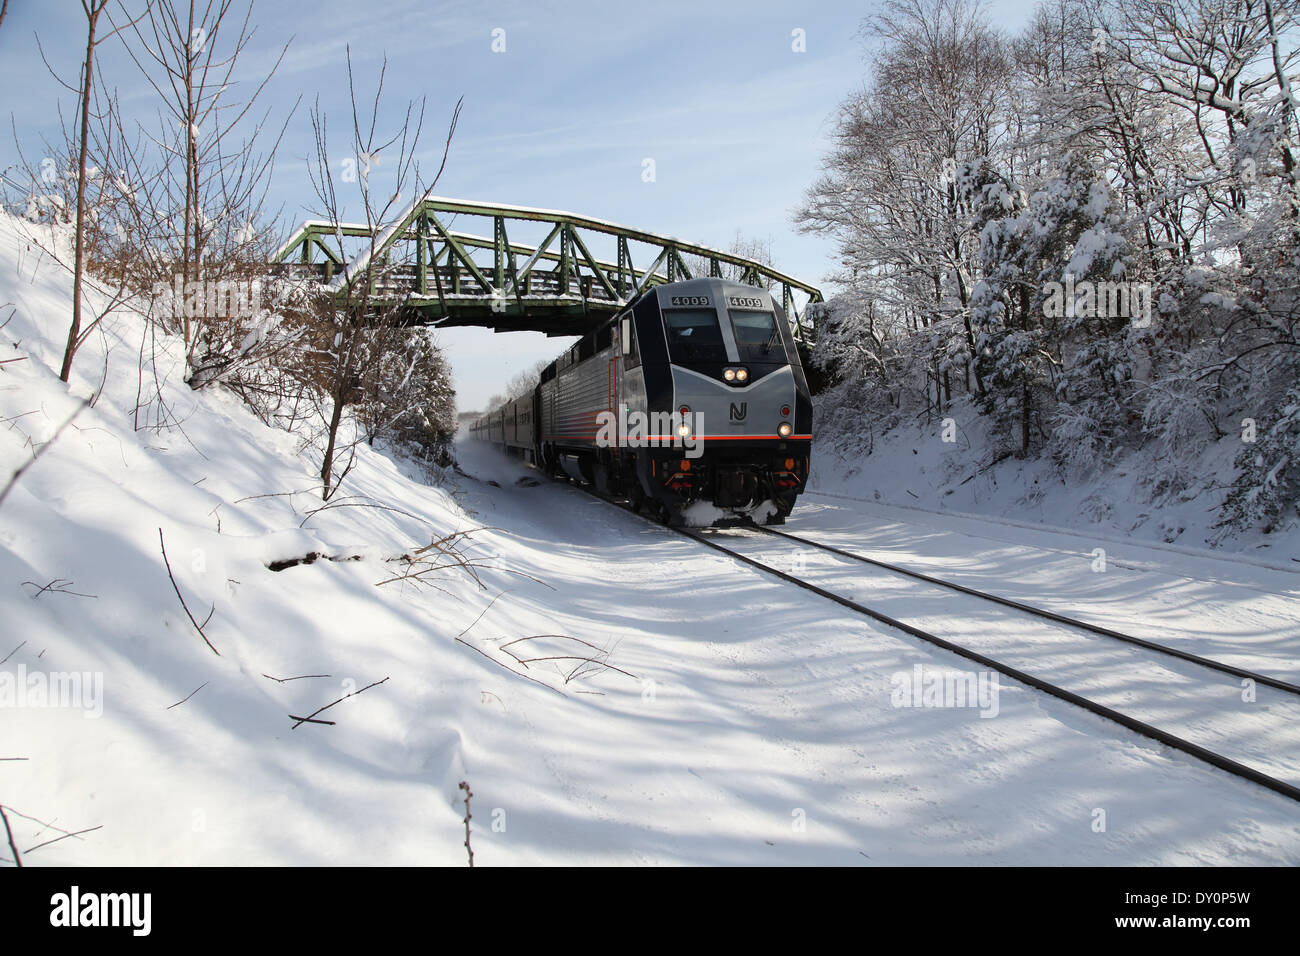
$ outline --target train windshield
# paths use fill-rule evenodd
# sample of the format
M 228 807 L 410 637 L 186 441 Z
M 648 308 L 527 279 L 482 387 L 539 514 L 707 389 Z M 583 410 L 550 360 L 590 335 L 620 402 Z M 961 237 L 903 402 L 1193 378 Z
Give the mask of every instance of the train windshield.
M 766 311 L 733 310 L 729 311 L 738 351 L 739 361 L 749 363 L 775 362 L 783 363 L 787 361 L 784 344 L 773 313 Z
M 727 362 L 727 357 L 719 326 L 717 314 L 713 309 L 664 310 L 664 321 L 672 363 Z

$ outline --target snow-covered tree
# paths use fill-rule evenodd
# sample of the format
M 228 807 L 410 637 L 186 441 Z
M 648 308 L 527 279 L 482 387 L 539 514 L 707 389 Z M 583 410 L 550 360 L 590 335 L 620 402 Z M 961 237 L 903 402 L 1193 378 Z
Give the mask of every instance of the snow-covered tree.
M 832 148 L 799 213 L 800 226 L 838 241 L 842 292 L 824 307 L 813 356 L 842 382 L 819 422 L 852 422 L 851 406 L 873 421 L 934 413 L 965 391 L 993 421 L 1004 451 L 1049 455 L 1068 469 L 1104 464 L 1108 453 L 1147 444 L 1167 462 L 1149 476 L 1149 487 L 1169 490 L 1197 480 L 1189 459 L 1229 434 L 1234 417 L 1275 420 L 1300 367 L 1300 107 L 1295 96 L 1300 0 L 1045 0 L 1019 35 L 1008 40 L 962 0 L 899 0 L 865 22 L 873 74 L 841 107 Z
M 446 465 L 455 429 L 455 395 L 451 369 L 431 330 L 426 328 L 395 328 L 385 331 L 390 341 L 379 344 L 373 360 L 360 363 L 365 370 L 361 383 L 361 394 L 356 403 L 357 415 L 371 444 L 378 438 L 410 443 L 425 458 Z
M 1300 503 L 1300 382 L 1287 390 L 1266 421 L 1259 423 L 1260 432 L 1253 442 L 1245 443 L 1237 459 L 1238 474 L 1225 499 L 1222 509 L 1222 524 L 1237 530 L 1255 526 L 1271 532 L 1283 521 L 1296 519 L 1300 514 L 1297 508 Z
M 1103 443 L 1119 414 L 1120 387 L 1130 374 L 1125 330 L 1132 325 L 1138 291 L 1127 283 L 1124 255 L 1127 246 L 1108 186 L 1084 155 L 1070 152 L 1059 170 L 1025 201 L 1016 186 L 982 162 L 964 171 L 963 185 L 971 197 L 981 237 L 979 261 L 982 277 L 975 287 L 972 309 L 981 369 L 988 390 L 982 404 L 1007 432 L 1014 430 L 1019 454 L 1027 454 L 1036 432 L 1045 435 L 1053 413 L 1052 399 L 1064 401 L 1072 411 L 1071 447 L 1077 447 L 1081 421 L 1092 421 L 1095 442 Z
M 837 276 L 857 301 L 871 304 L 872 313 L 862 321 L 845 318 L 846 332 L 856 324 L 869 337 L 903 336 L 925 330 L 924 389 L 936 411 L 951 397 L 954 371 L 962 388 L 979 390 L 979 381 L 971 379 L 975 342 L 968 315 L 978 240 L 956 179 L 958 167 L 997 148 L 1006 134 L 1010 63 L 1005 44 L 974 3 L 964 0 L 893 0 L 864 25 L 864 34 L 874 45 L 872 82 L 841 105 L 833 148 L 797 216 L 802 229 L 836 237 L 843 265 Z

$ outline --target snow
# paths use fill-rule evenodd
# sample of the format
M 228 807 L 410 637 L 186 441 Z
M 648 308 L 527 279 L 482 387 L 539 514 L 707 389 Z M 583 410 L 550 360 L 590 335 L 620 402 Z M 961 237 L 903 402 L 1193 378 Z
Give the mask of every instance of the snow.
M 332 230 L 352 230 L 369 231 L 371 227 L 364 223 L 343 223 L 335 224 L 327 220 L 310 219 L 303 221 L 285 242 L 278 247 L 271 257 L 271 261 L 277 261 L 287 253 L 300 239 L 305 231 L 310 228 L 328 227 Z
M 967 673 L 966 663 L 525 468 L 478 443 L 457 448 L 465 474 L 430 473 L 390 448 L 363 446 L 339 497 L 323 509 L 299 437 L 268 428 L 219 386 L 192 393 L 180 380 L 177 342 L 160 339 L 163 390 L 181 425 L 162 431 L 132 429 L 142 322 L 115 312 L 79 354 L 70 386 L 57 379 L 71 281 L 6 218 L 0 220 L 0 299 L 15 311 L 0 340 L 0 386 L 0 482 L 44 447 L 0 506 L 0 673 L 102 675 L 102 717 L 86 717 L 81 706 L 0 708 L 0 758 L 0 793 L 3 804 L 66 829 L 103 828 L 32 852 L 28 864 L 464 864 L 461 779 L 473 786 L 475 864 L 1300 864 L 1300 828 L 1293 803 L 1009 681 L 1001 684 L 995 717 L 969 707 L 894 707 L 900 675 Z M 1294 574 L 1156 549 L 1116 547 L 1104 576 L 1078 570 L 1082 545 L 1069 535 L 808 495 L 786 525 L 1026 598 L 1178 632 L 1181 639 L 1284 674 L 1295 668 Z M 397 558 L 448 534 L 472 531 L 463 547 L 478 567 L 440 571 L 426 581 L 379 584 L 405 567 Z M 877 581 L 889 601 L 937 626 L 962 627 L 963 615 Z M 160 528 L 179 591 L 221 656 L 206 648 L 177 599 L 160 552 Z M 1293 767 L 1291 735 L 1250 755 Z M 837 493 L 863 492 L 862 474 L 838 482 L 823 456 L 814 463 Z M 319 715 L 337 723 L 294 726 L 293 719 L 387 677 Z M 266 564 L 315 552 L 337 557 L 272 572 Z M 1071 645 L 1052 666 L 1086 669 L 1087 649 Z M 1111 663 L 1089 678 L 1098 693 L 1116 694 Z M 18 820 L 20 847 L 41 843 L 39 824 Z
M 800 576 L 812 583 L 1152 724 L 1288 782 L 1300 785 L 1300 696 L 1262 686 L 1250 702 L 1241 701 L 1240 679 L 1073 628 L 1014 614 L 980 599 L 933 586 L 923 587 L 898 574 L 806 548 L 803 544 L 731 532 L 726 545 L 779 567 L 798 562 Z M 889 562 L 900 548 L 908 552 L 907 566 L 918 565 L 937 577 L 1011 597 L 1071 616 L 1081 603 L 1083 619 L 1161 644 L 1293 682 L 1300 682 L 1300 603 L 1297 594 L 1274 594 L 1127 565 L 1094 572 L 1092 556 L 1060 551 L 1046 554 L 1022 547 L 972 548 L 972 534 L 932 529 L 919 555 L 915 543 L 916 527 L 889 526 L 877 510 L 839 502 L 806 507 L 797 522 L 803 536 L 843 547 Z M 1135 621 L 1131 608 L 1140 601 L 1144 614 Z
M 1141 543 L 1171 553 L 1189 547 L 1193 553 L 1218 554 L 1218 570 L 1244 565 L 1289 569 L 1300 574 L 1300 522 L 1293 520 L 1273 533 L 1245 532 L 1229 536 L 1220 526 L 1219 504 L 1235 473 L 1233 462 L 1241 448 L 1240 433 L 1231 430 L 1219 441 L 1173 448 L 1182 458 L 1156 446 L 1123 452 L 1112 466 L 1068 474 L 1047 458 L 1026 460 L 1010 457 L 990 466 L 998 448 L 986 421 L 968 400 L 955 401 L 942 418 L 875 434 L 871 455 L 815 424 L 812 490 L 951 516 L 978 516 L 1018 527 L 1068 529 L 1097 542 Z M 943 442 L 944 420 L 953 420 L 953 442 Z

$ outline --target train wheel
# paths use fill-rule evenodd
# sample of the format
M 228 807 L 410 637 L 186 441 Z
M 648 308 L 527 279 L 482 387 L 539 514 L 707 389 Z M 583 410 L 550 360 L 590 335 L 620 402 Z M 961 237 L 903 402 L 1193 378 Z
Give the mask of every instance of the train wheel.
M 683 514 L 683 507 L 682 502 L 662 503 L 662 520 L 664 524 L 670 527 L 681 527 L 685 525 L 685 520 Z
M 795 501 L 792 497 L 780 496 L 774 499 L 773 503 L 777 509 L 775 513 L 771 515 L 764 520 L 765 525 L 783 525 L 787 516 L 792 512 Z

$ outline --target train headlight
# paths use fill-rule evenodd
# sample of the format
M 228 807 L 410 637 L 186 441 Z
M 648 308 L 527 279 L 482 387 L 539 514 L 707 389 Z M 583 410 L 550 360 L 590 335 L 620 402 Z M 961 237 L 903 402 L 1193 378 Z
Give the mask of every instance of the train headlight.
M 724 379 L 729 382 L 735 380 L 737 374 L 735 369 L 731 368 L 725 368 L 723 374 Z
M 677 426 L 676 430 L 678 435 L 683 438 L 689 437 L 693 431 L 690 422 L 691 408 L 687 405 L 683 404 L 678 411 L 680 418 L 680 422 Z
M 792 426 L 787 422 L 781 422 L 777 428 L 778 435 L 783 438 L 789 437 L 792 431 Z
M 740 368 L 735 371 L 736 380 L 740 382 L 745 382 L 748 378 L 748 371 L 744 368 Z

